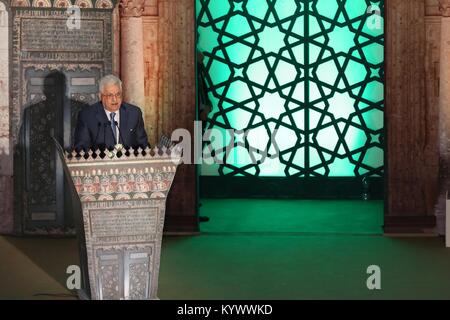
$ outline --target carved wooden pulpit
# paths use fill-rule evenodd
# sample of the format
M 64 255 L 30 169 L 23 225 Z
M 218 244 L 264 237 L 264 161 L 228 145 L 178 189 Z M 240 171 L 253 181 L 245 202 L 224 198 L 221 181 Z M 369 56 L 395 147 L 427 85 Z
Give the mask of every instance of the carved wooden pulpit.
M 81 154 L 69 153 L 63 154 L 59 146 L 59 152 L 64 164 L 66 182 L 73 193 L 72 204 L 77 230 L 81 266 L 83 277 L 83 288 L 79 292 L 80 298 L 97 299 L 157 299 L 158 279 L 160 263 L 160 256 L 165 214 L 166 200 L 181 157 L 172 149 L 161 148 L 133 150 L 119 157 L 109 152 L 102 158 L 96 153 Z

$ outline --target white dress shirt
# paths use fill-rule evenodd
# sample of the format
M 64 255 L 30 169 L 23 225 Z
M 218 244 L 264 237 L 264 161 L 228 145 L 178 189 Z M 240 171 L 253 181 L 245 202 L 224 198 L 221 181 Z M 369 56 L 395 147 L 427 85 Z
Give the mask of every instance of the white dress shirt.
M 116 144 L 119 142 L 120 134 L 118 127 L 120 127 L 120 109 L 115 112 L 114 120 L 117 121 L 118 126 L 115 126 L 116 140 Z M 111 113 L 113 113 L 109 111 L 104 108 L 104 110 L 106 114 L 109 121 L 111 121 Z

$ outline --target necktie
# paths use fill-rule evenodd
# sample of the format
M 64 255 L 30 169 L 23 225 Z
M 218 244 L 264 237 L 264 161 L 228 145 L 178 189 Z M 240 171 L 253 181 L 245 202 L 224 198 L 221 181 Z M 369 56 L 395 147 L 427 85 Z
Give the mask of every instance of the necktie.
M 115 120 L 114 119 L 116 114 L 113 111 L 111 114 L 110 112 L 111 126 L 112 129 L 114 140 L 115 145 L 117 143 L 116 130 Z

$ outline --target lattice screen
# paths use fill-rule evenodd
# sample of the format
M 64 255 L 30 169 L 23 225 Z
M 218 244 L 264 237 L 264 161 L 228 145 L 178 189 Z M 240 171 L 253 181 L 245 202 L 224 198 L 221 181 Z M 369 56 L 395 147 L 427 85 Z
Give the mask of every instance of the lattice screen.
M 367 175 L 378 176 L 383 175 L 384 63 L 384 1 L 347 0 L 197 0 L 198 47 L 205 55 L 204 62 L 209 97 L 214 106 L 207 126 L 221 131 L 225 140 L 212 142 L 218 158 L 225 160 L 223 164 L 202 165 L 202 175 L 242 175 L 311 177 L 315 176 L 346 177 Z M 233 149 L 227 156 L 225 151 L 231 142 Z M 226 129 L 238 130 L 232 138 Z

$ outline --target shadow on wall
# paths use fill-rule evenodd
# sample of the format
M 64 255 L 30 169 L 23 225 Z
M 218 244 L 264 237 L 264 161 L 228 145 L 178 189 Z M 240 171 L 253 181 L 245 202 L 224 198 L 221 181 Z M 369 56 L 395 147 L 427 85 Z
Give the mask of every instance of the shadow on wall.
M 62 169 L 58 164 L 59 159 L 52 136 L 64 147 L 70 148 L 73 138 L 72 119 L 76 118 L 77 112 L 88 104 L 67 98 L 66 75 L 60 71 L 36 73 L 32 70 L 27 76 L 26 90 L 27 94 L 27 103 L 24 107 L 17 142 L 14 146 L 14 154 L 4 151 L 8 149 L 0 143 L 0 194 L 2 201 L 0 205 L 0 233 L 22 235 L 47 235 L 56 236 L 67 235 L 65 228 L 73 224 L 70 208 L 66 207 L 64 181 L 58 183 L 58 177 L 64 178 Z M 79 265 L 78 249 L 76 239 L 67 239 L 43 237 L 18 237 L 8 236 L 3 238 L 29 259 L 26 265 L 19 268 L 25 272 L 36 272 L 39 268 L 55 280 L 57 292 L 47 292 L 45 287 L 35 292 L 35 298 L 55 297 L 60 298 L 77 298 L 66 288 L 67 268 L 71 265 Z M 11 193 L 11 207 L 5 209 L 3 198 L 5 190 Z M 4 173 L 10 171 L 10 188 L 4 188 Z M 9 210 L 8 219 L 3 219 L 2 210 Z M 13 164 L 12 158 L 14 158 L 14 167 L 3 166 L 9 162 Z M 54 220 L 49 219 L 51 211 L 55 211 Z M 8 132 L 7 147 L 11 145 Z M 13 213 L 13 202 L 14 198 L 14 216 Z
M 1 201 L 0 210 L 0 233 L 11 233 L 13 224 L 13 174 L 12 157 L 9 124 L 10 126 L 9 105 L 9 99 L 8 80 L 0 74 L 0 197 Z M 5 61 L 0 61 L 0 69 L 2 68 L 1 63 Z
M 0 208 L 0 234 L 8 234 L 12 233 L 13 229 L 13 185 L 12 162 L 12 156 L 10 150 L 10 146 L 9 135 L 6 137 L 0 137 L 0 197 L 1 201 Z M 4 114 L 1 109 L 0 115 Z M 4 128 L 0 128 L 1 131 Z
M 72 99 L 66 96 L 67 92 L 66 77 L 62 71 L 51 71 L 45 75 L 33 69 L 26 71 L 27 85 L 27 99 L 29 105 L 24 108 L 19 135 L 18 143 L 15 147 L 14 171 L 15 203 L 14 228 L 17 234 L 50 235 L 61 235 L 74 234 L 73 221 L 70 209 L 65 207 L 64 181 L 61 163 L 54 146 L 53 137 L 64 147 L 70 148 L 73 140 L 72 120 L 79 109 L 88 105 Z
M 12 232 L 12 220 L 13 201 L 12 178 L 12 157 L 10 145 L 10 131 L 9 126 L 10 124 L 9 107 L 9 36 L 8 11 L 4 2 L 0 1 L 0 233 L 8 233 Z

